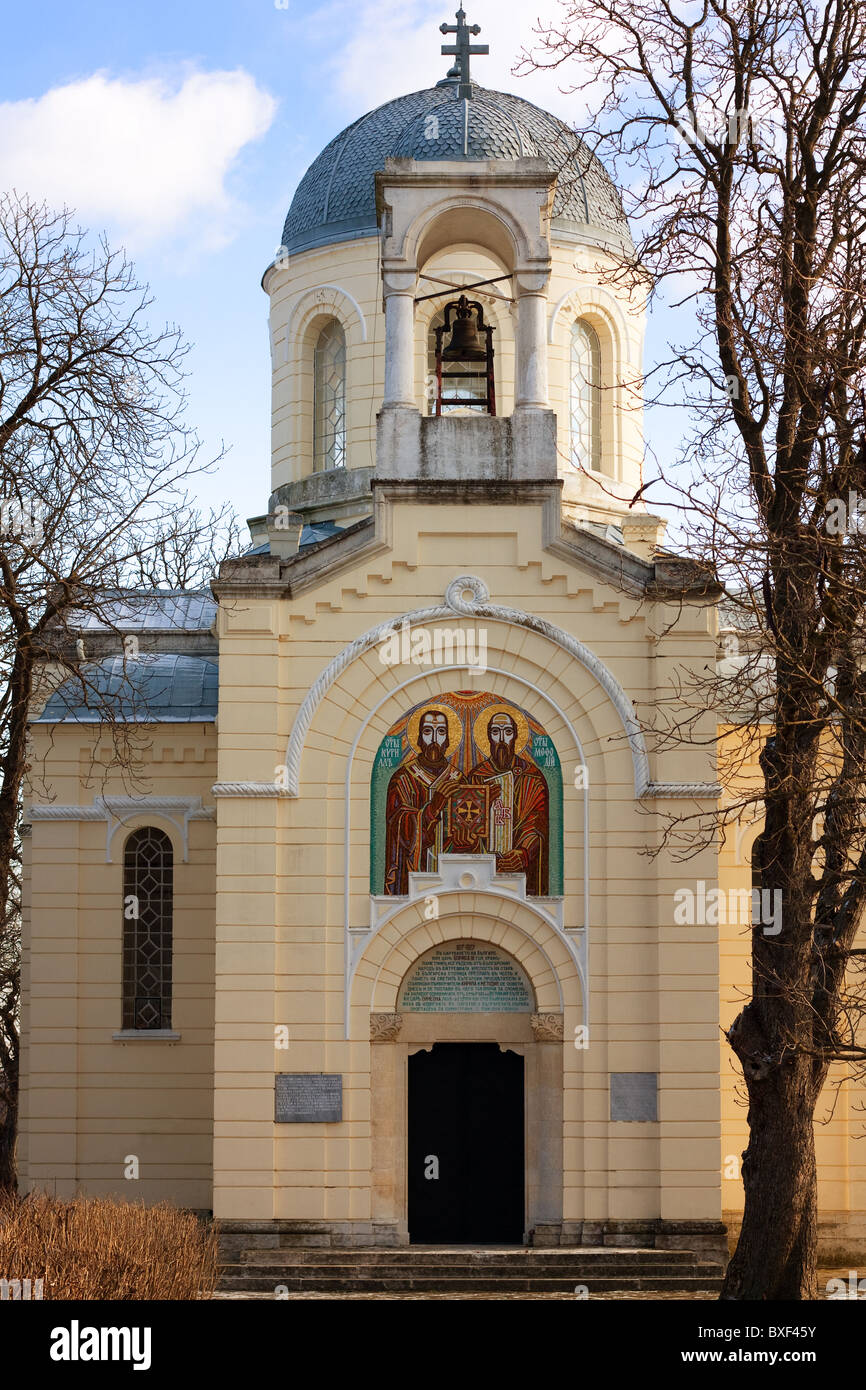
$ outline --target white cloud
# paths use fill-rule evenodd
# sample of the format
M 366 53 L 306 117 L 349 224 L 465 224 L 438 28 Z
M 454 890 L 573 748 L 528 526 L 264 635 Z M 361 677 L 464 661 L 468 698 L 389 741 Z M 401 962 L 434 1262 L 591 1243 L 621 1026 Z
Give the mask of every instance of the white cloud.
M 443 77 L 454 60 L 440 55 L 440 44 L 455 41 L 438 33 L 440 22 L 454 23 L 454 0 L 355 0 L 345 7 L 338 1 L 319 13 L 330 16 L 329 28 L 348 34 L 332 63 L 338 90 L 349 109 L 357 115 L 404 93 L 431 86 Z M 559 67 L 516 77 L 512 73 L 523 49 L 533 50 L 540 43 L 534 29 L 545 22 L 561 21 L 561 8 L 552 0 L 465 0 L 468 24 L 480 24 L 482 32 L 471 42 L 490 45 L 490 55 L 472 58 L 472 76 L 484 87 L 512 92 L 552 112 L 571 125 L 583 126 L 591 121 L 592 95 L 564 92 L 584 75 L 574 59 Z
M 180 237 L 211 247 L 228 241 L 243 212 L 226 187 L 227 176 L 242 149 L 269 129 L 277 104 L 246 71 L 187 72 L 178 82 L 155 76 L 136 79 L 112 78 L 104 72 L 46 91 L 40 98 L 0 103 L 0 184 L 56 205 L 72 206 L 83 225 L 109 229 L 133 248 Z

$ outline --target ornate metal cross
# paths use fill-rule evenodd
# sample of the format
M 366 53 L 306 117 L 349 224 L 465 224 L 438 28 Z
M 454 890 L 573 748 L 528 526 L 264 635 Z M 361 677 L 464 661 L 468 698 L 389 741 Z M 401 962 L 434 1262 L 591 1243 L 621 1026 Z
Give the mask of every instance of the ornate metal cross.
M 440 32 L 444 34 L 452 33 L 456 35 L 456 43 L 449 45 L 442 45 L 441 52 L 445 56 L 455 55 L 457 60 L 453 68 L 449 71 L 448 76 L 456 76 L 459 81 L 457 93 L 458 98 L 471 98 L 470 56 L 489 54 L 489 45 L 471 45 L 470 36 L 479 34 L 481 30 L 479 25 L 466 26 L 465 13 L 462 7 L 456 13 L 457 25 L 440 24 Z

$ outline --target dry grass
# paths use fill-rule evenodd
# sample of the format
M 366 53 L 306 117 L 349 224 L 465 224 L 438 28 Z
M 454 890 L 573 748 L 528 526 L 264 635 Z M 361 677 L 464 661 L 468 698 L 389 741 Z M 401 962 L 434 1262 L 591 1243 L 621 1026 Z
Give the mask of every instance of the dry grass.
M 0 1193 L 0 1279 L 43 1279 L 44 1299 L 129 1300 L 186 1300 L 211 1297 L 217 1278 L 217 1238 L 213 1227 L 205 1226 L 195 1215 L 167 1204 L 152 1206 L 120 1202 L 113 1198 L 78 1198 L 68 1201 L 33 1192 L 24 1198 Z

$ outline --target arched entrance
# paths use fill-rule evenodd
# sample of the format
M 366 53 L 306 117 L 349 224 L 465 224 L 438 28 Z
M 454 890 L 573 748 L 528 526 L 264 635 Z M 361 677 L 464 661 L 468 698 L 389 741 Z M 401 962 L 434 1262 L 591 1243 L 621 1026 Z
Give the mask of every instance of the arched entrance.
M 521 1051 L 473 1038 L 475 1018 L 529 1018 L 535 1005 L 532 983 L 516 959 L 492 943 L 463 939 L 439 944 L 421 956 L 408 971 L 399 993 L 399 1009 L 408 1019 L 447 1019 L 464 1041 L 440 1041 L 408 1057 L 407 1173 L 409 1238 L 411 1243 L 522 1243 L 526 1231 L 524 1061 Z
M 524 1057 L 492 1043 L 439 1043 L 408 1057 L 408 1224 L 411 1244 L 521 1244 L 525 1225 L 524 1128 Z
M 441 919 L 416 930 L 428 939 L 439 935 L 439 944 L 414 956 L 409 932 L 395 949 L 403 958 L 402 972 L 376 1002 L 391 1010 L 371 1013 L 371 1126 L 374 1230 L 383 1243 L 522 1243 L 559 1229 L 562 1220 L 563 1018 L 557 1009 L 556 984 L 537 945 L 528 950 L 514 927 L 479 916 L 472 918 L 477 936 L 452 937 Z M 490 940 L 491 930 L 508 939 L 507 946 Z M 479 1206 L 477 1222 L 466 1209 Z

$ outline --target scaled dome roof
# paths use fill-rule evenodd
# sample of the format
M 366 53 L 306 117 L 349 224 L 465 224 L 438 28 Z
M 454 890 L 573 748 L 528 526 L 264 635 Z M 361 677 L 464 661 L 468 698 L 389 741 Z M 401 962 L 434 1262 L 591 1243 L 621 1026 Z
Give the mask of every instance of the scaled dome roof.
M 509 160 L 525 156 L 544 159 L 549 169 L 560 172 L 553 205 L 554 226 L 591 226 L 632 244 L 618 191 L 600 161 L 563 121 L 520 97 L 483 88 L 472 82 L 470 99 L 456 96 L 456 84 L 447 82 L 392 100 L 357 120 L 331 141 L 309 168 L 298 186 L 284 225 L 282 244 L 290 253 L 378 233 L 374 177 L 389 157 L 408 157 L 418 160 Z

